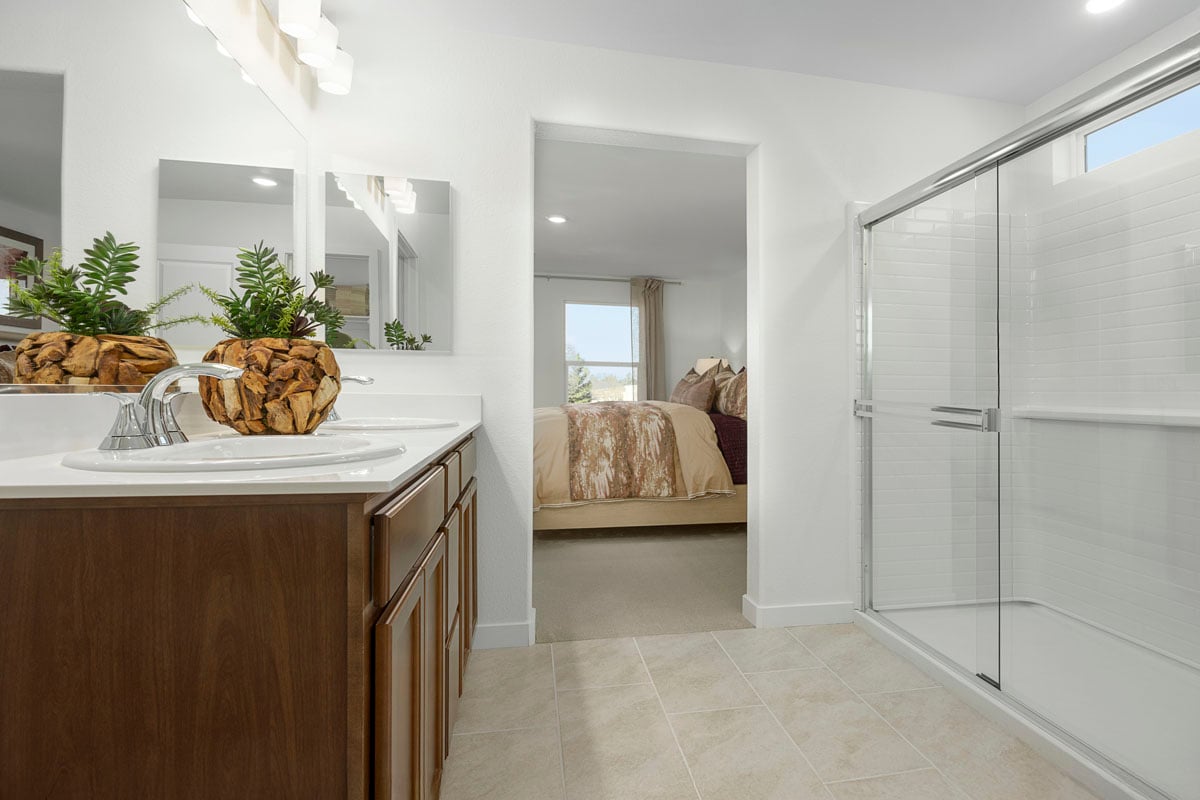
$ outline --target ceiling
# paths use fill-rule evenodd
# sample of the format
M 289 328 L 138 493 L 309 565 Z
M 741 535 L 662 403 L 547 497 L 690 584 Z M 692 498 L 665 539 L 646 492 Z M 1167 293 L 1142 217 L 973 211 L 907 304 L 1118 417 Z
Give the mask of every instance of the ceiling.
M 159 168 L 159 199 L 198 200 L 293 205 L 293 179 L 292 170 L 199 162 L 161 161 Z M 257 175 L 277 181 L 277 187 L 263 187 L 251 182 Z
M 1088 15 L 1081 0 L 736 0 L 411 0 L 403 4 L 382 4 L 373 23 L 388 26 L 386 6 L 424 14 L 456 26 L 491 33 L 664 56 L 773 69 L 982 98 L 1026 105 L 1198 8 L 1196 0 L 1132 0 L 1104 15 Z M 338 10 L 353 20 L 359 0 L 325 0 L 333 19 L 339 23 Z
M 746 158 L 695 152 L 538 139 L 535 151 L 535 270 L 540 273 L 627 277 L 647 275 L 673 279 L 712 279 L 746 269 Z M 565 224 L 552 224 L 545 217 L 557 213 L 569 218 Z
M 0 196 L 20 206 L 55 217 L 60 216 L 61 196 L 61 157 L 63 134 L 63 76 L 0 70 L 0 97 L 6 120 L 0 127 L 0 179 Z

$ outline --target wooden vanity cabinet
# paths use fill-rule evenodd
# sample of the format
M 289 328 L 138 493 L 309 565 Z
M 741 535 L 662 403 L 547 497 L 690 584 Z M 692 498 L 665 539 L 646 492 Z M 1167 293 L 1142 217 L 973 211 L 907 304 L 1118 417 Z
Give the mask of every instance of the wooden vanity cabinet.
M 477 614 L 477 517 L 474 439 L 457 442 L 405 486 L 386 495 L 272 495 L 0 500 L 0 797 L 177 798 L 252 797 L 436 800 Z

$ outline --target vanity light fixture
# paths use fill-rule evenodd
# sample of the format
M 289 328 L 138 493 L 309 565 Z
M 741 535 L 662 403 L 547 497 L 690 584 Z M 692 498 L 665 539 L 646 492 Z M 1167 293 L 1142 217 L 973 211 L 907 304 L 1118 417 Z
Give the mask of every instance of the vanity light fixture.
M 251 181 L 261 187 L 274 187 L 279 184 L 276 180 L 263 176 L 253 176 Z
M 302 39 L 298 41 L 297 56 L 300 61 L 316 69 L 326 69 L 333 65 L 335 57 L 338 51 L 337 45 L 339 36 L 338 29 L 328 18 L 322 16 L 319 21 L 316 36 L 309 39 Z
M 185 9 L 189 20 L 193 22 L 193 23 L 202 27 L 207 27 L 204 22 L 194 10 L 185 2 Z
M 338 95 L 347 95 L 351 89 L 353 77 L 354 59 L 350 54 L 338 48 L 332 63 L 329 67 L 317 71 L 318 87 L 328 93 Z
M 1101 14 L 1112 10 L 1123 4 L 1125 0 L 1088 0 L 1085 7 L 1086 11 L 1092 14 Z
M 568 221 L 565 216 L 554 214 L 556 215 L 550 215 L 545 218 L 549 221 L 554 224 L 563 224 Z
M 280 0 L 279 4 L 278 27 L 285 33 L 299 40 L 311 39 L 318 36 L 321 16 L 321 0 Z

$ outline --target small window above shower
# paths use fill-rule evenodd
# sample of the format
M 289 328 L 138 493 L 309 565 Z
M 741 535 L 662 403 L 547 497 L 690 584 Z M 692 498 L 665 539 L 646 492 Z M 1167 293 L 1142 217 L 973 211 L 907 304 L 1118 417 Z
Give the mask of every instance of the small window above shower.
M 1180 91 L 1178 86 L 1172 86 L 1166 94 L 1159 93 L 1117 113 L 1124 115 L 1114 121 L 1108 117 L 1093 125 L 1083 129 L 1078 137 L 1082 150 L 1083 172 L 1090 172 L 1124 158 L 1193 132 L 1200 131 L 1200 85 L 1193 81 L 1191 86 Z

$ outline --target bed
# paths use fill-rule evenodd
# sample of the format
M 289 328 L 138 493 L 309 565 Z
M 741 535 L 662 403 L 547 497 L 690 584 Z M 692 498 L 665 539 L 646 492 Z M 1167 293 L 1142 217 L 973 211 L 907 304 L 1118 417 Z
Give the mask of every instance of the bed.
M 615 402 L 534 409 L 534 531 L 746 522 L 746 420 L 677 402 Z

